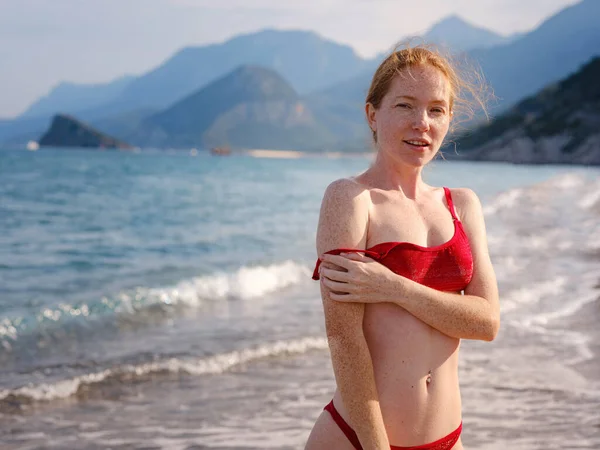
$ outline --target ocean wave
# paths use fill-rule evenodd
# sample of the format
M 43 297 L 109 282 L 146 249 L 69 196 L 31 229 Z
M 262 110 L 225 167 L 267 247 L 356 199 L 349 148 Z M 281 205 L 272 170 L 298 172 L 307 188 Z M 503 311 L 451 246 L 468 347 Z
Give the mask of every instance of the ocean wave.
M 507 251 L 514 257 L 526 260 L 534 260 L 537 253 L 537 258 L 563 258 L 567 253 L 580 255 L 586 252 L 594 252 L 598 249 L 600 237 L 600 181 L 579 173 L 571 173 L 558 176 L 532 186 L 509 190 L 499 195 L 483 208 L 489 224 L 488 242 L 492 254 L 506 256 Z
M 539 302 L 543 299 L 552 295 L 556 295 L 562 293 L 568 285 L 568 280 L 564 277 L 558 277 L 553 279 L 537 283 L 530 283 L 505 293 L 502 296 L 502 312 L 507 313 L 525 306 L 530 306 Z
M 523 211 L 534 209 L 536 211 L 547 211 L 558 204 L 570 208 L 576 205 L 582 209 L 592 209 L 600 205 L 600 182 L 596 180 L 591 180 L 588 175 L 580 173 L 568 173 L 553 177 L 548 180 L 526 187 L 510 189 L 499 194 L 483 207 L 485 216 L 492 216 L 497 214 Z
M 578 206 L 583 209 L 594 210 L 598 213 L 600 213 L 600 186 L 596 186 L 597 188 L 592 190 L 589 192 L 584 194 L 578 202 Z
M 600 219 L 600 180 L 581 173 L 569 173 L 552 178 L 540 183 L 504 192 L 494 199 L 484 208 L 488 231 L 488 243 L 500 289 L 500 307 L 504 323 L 512 327 L 532 333 L 549 348 L 562 349 L 568 347 L 569 351 L 560 354 L 561 361 L 571 364 L 587 361 L 592 355 L 587 331 L 573 329 L 572 320 L 587 305 L 598 300 L 598 276 L 600 268 Z
M 62 327 L 80 324 L 90 326 L 96 321 L 135 318 L 143 322 L 146 316 L 168 314 L 182 307 L 199 307 L 208 301 L 236 299 L 247 300 L 271 294 L 309 279 L 311 272 L 307 266 L 288 260 L 280 263 L 263 266 L 244 266 L 232 273 L 220 272 L 181 281 L 172 286 L 162 287 L 140 287 L 128 290 L 87 303 L 75 304 L 62 303 L 56 306 L 43 308 L 31 316 L 7 317 L 0 320 L 0 349 L 10 350 L 15 342 L 22 336 L 40 332 L 47 336 Z
M 222 297 L 231 297 L 244 299 L 255 298 L 287 287 L 299 283 L 311 274 L 310 268 L 289 260 L 279 264 L 267 266 L 243 267 L 232 275 L 223 274 L 219 276 L 215 283 L 217 276 L 213 275 L 209 279 L 199 280 L 196 285 L 200 294 L 204 294 L 203 290 L 200 286 L 207 290 L 207 294 L 214 295 L 214 290 L 210 289 L 211 285 L 217 284 L 225 289 L 218 290 Z
M 600 200 L 600 181 L 581 173 L 567 173 L 530 186 L 507 191 L 499 195 L 484 208 L 488 217 L 488 243 L 500 286 L 502 312 L 513 320 L 527 327 L 539 326 L 544 327 L 561 318 L 573 315 L 594 296 L 599 258 L 595 257 L 600 241 L 600 222 L 597 211 Z
M 141 298 L 145 304 L 161 303 L 167 305 L 199 306 L 205 300 L 228 299 L 250 299 L 263 296 L 298 283 L 307 278 L 311 273 L 308 267 L 289 260 L 282 263 L 265 266 L 258 266 L 242 267 L 233 273 L 216 273 L 182 281 L 172 287 L 160 288 L 138 288 L 133 292 L 124 292 L 118 296 L 119 304 L 115 309 L 119 311 L 127 310 L 134 311 Z M 107 298 L 102 300 L 109 303 L 111 300 Z
M 14 408 L 16 404 L 23 404 L 64 399 L 75 396 L 83 389 L 110 382 L 123 383 L 140 381 L 148 377 L 164 374 L 211 375 L 218 375 L 244 364 L 267 358 L 302 354 L 315 350 L 326 350 L 328 346 L 326 338 L 322 337 L 307 337 L 298 339 L 268 343 L 255 347 L 215 355 L 206 358 L 188 359 L 171 358 L 144 363 L 123 365 L 51 383 L 32 384 L 13 389 L 0 390 L 0 411 L 4 408 Z
M 496 196 L 494 200 L 483 208 L 484 215 L 489 216 L 496 214 L 499 210 L 504 209 L 508 209 L 513 207 L 519 203 L 517 203 L 522 194 L 523 190 L 519 188 L 516 188 L 511 190 L 503 192 Z

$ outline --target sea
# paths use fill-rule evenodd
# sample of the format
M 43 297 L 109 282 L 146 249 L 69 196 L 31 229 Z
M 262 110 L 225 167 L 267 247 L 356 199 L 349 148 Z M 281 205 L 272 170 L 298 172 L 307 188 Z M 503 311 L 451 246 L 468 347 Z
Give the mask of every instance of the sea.
M 0 151 L 0 449 L 302 449 L 314 422 L 332 395 L 335 387 L 327 345 L 318 283 L 310 280 L 316 257 L 315 236 L 321 198 L 329 182 L 365 171 L 371 161 L 371 155 L 289 155 L 285 159 L 244 154 L 215 156 L 202 152 L 105 152 L 67 149 L 9 150 Z M 600 449 L 600 168 L 519 165 L 436 160 L 424 169 L 424 179 L 432 185 L 471 188 L 479 195 L 484 209 L 490 252 L 499 284 L 502 322 L 495 342 L 462 341 L 459 372 L 463 402 L 463 441 L 466 449 Z

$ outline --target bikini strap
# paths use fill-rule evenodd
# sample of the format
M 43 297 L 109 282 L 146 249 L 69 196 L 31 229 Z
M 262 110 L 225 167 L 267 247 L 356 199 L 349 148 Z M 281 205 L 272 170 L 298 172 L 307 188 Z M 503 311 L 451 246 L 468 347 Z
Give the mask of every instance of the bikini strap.
M 458 218 L 456 215 L 454 205 L 452 199 L 451 193 L 449 188 L 445 187 L 443 187 L 445 194 L 445 195 L 449 210 L 454 220 L 458 220 Z

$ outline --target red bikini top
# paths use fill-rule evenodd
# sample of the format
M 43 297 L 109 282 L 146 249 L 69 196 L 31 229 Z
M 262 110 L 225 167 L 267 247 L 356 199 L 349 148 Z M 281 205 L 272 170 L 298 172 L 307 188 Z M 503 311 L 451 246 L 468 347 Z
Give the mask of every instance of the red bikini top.
M 423 285 L 442 291 L 450 291 L 455 292 L 464 290 L 471 280 L 473 273 L 473 260 L 468 238 L 459 219 L 455 213 L 450 190 L 444 187 L 447 203 L 454 222 L 454 235 L 448 242 L 432 247 L 426 247 L 406 242 L 386 242 L 378 244 L 365 250 L 340 248 L 325 252 L 329 254 L 337 255 L 341 253 L 360 252 L 384 265 L 396 274 L 403 276 Z M 318 280 L 321 260 L 318 259 L 312 278 Z

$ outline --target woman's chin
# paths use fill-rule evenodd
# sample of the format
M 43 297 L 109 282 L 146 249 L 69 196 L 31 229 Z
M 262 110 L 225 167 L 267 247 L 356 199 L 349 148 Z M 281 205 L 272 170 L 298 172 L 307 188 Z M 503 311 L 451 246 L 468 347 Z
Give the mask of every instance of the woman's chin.
M 434 159 L 436 153 L 425 152 L 421 153 L 416 153 L 405 155 L 402 159 L 405 164 L 416 167 L 422 167 L 426 165 Z
M 399 148 L 391 149 L 385 152 L 388 154 L 388 158 L 400 164 L 412 167 L 422 167 L 426 165 L 435 158 L 437 151 L 432 151 L 430 146 L 421 150 L 417 150 L 410 148 L 406 148 L 406 145 L 403 145 Z

